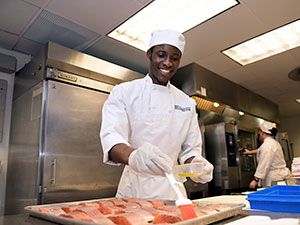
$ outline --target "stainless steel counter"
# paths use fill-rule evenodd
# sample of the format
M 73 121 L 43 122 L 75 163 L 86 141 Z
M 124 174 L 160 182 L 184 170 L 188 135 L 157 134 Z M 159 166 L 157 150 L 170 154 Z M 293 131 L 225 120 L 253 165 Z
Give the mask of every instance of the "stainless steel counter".
M 57 223 L 54 223 L 37 218 L 30 216 L 27 214 L 20 214 L 16 215 L 0 216 L 0 225 L 54 225 Z
M 50 222 L 45 220 L 34 217 L 27 214 L 20 214 L 16 215 L 0 216 L 0 225 L 56 225 L 57 223 Z M 289 218 L 300 218 L 300 213 L 280 213 L 263 211 L 259 211 L 243 210 L 242 213 L 236 216 L 228 218 L 224 220 L 216 222 L 211 224 L 216 225 L 223 225 L 228 223 L 245 217 L 248 216 L 258 215 L 263 216 L 268 216 L 272 219 Z
M 216 225 L 223 225 L 243 218 L 249 216 L 268 216 L 272 219 L 289 218 L 300 218 L 300 213 L 284 213 L 272 212 L 256 210 L 250 210 L 250 206 L 248 201 L 246 199 L 246 195 L 225 195 L 221 196 L 217 196 L 200 199 L 196 200 L 200 202 L 224 203 L 244 203 L 245 205 L 241 213 L 233 217 L 228 218 L 211 224 Z M 57 223 L 51 222 L 25 214 L 19 214 L 17 215 L 0 216 L 0 225 L 57 225 Z M 300 219 L 299 222 L 300 225 Z

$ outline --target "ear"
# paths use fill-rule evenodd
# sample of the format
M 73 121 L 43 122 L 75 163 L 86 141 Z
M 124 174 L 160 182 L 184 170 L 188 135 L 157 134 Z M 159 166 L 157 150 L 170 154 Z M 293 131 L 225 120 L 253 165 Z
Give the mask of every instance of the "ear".
M 150 48 L 147 52 L 147 57 L 150 61 L 151 59 L 152 52 Z

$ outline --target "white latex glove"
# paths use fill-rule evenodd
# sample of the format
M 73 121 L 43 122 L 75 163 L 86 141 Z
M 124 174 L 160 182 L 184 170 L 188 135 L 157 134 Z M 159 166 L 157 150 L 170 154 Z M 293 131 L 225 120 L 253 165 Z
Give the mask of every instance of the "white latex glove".
M 206 159 L 201 156 L 198 156 L 194 158 L 191 163 L 195 163 L 204 162 L 204 165 L 202 174 L 197 176 L 192 176 L 190 177 L 193 181 L 197 183 L 201 183 L 203 184 L 211 181 L 213 177 L 213 169 L 214 169 L 213 165 L 206 160 Z
M 128 160 L 128 165 L 132 168 L 138 172 L 145 173 L 153 175 L 159 175 L 164 176 L 165 172 L 170 173 L 172 169 L 172 161 L 169 157 L 169 156 L 162 152 L 159 148 L 148 143 L 146 143 L 131 153 Z

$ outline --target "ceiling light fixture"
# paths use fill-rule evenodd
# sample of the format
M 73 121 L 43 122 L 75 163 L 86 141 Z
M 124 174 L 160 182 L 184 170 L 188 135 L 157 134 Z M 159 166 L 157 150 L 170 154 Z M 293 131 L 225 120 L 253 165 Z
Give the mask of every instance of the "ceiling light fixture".
M 219 108 L 220 104 L 216 102 L 215 103 L 214 101 L 213 106 L 217 108 L 218 106 Z
M 288 50 L 296 47 L 300 46 L 300 19 L 291 23 L 259 36 L 235 46 L 221 52 L 231 58 L 243 66 L 274 55 Z
M 239 111 L 239 115 L 242 115 L 240 116 L 244 115 L 244 112 L 243 111 Z
M 234 6 L 240 3 L 235 0 L 162 0 L 156 0 L 153 1 L 140 11 L 111 32 L 108 36 L 120 41 L 128 44 L 144 51 L 147 51 L 152 31 L 158 29 L 171 29 L 176 30 L 182 33 L 209 19 Z
M 296 100 L 300 105 L 300 98 L 299 98 L 297 99 Z

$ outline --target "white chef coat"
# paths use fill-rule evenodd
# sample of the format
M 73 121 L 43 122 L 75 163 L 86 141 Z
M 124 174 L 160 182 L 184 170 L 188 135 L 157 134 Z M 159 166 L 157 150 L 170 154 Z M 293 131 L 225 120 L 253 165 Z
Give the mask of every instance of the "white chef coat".
M 162 151 L 168 155 L 176 165 L 178 158 L 181 164 L 190 157 L 201 155 L 202 147 L 201 149 L 202 141 L 196 111 L 196 104 L 194 100 L 168 82 L 167 86 L 153 84 L 152 80 L 148 74 L 145 78 L 123 83 L 115 86 L 104 105 L 102 113 L 103 117 L 100 135 L 103 151 L 103 162 L 110 164 L 116 164 L 108 159 L 108 151 L 115 145 L 119 143 L 124 143 L 134 148 L 140 147 L 143 143 L 147 142 L 158 147 Z M 125 166 L 118 188 L 117 197 L 123 198 L 125 197 L 129 198 L 131 197 L 153 199 L 177 199 L 176 195 L 165 176 L 154 176 L 137 172 L 128 166 Z
M 290 176 L 290 172 L 288 168 L 287 169 L 286 164 L 281 146 L 275 139 L 271 137 L 267 137 L 264 141 L 263 143 L 258 150 L 257 156 L 258 164 L 256 171 L 254 175 L 254 176 L 259 178 L 262 179 L 262 185 L 265 186 L 271 186 L 272 182 L 282 180 Z

